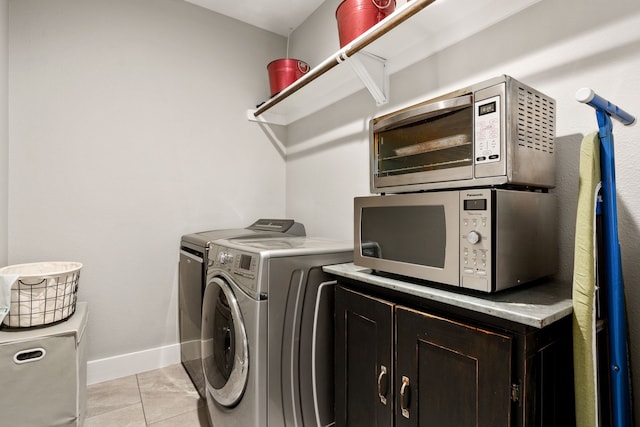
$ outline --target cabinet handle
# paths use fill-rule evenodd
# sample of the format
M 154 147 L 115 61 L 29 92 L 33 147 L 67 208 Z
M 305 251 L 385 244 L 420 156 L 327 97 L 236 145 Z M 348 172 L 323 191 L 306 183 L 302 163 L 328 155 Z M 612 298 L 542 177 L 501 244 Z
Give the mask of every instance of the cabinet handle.
M 409 408 L 408 410 L 410 399 L 410 381 L 408 377 L 404 376 L 402 378 L 402 384 L 400 392 L 401 406 L 401 412 L 403 417 L 409 418 Z
M 387 406 L 387 397 L 386 397 L 388 390 L 388 386 L 387 369 L 385 365 L 381 365 L 380 372 L 378 379 L 378 395 L 382 404 Z

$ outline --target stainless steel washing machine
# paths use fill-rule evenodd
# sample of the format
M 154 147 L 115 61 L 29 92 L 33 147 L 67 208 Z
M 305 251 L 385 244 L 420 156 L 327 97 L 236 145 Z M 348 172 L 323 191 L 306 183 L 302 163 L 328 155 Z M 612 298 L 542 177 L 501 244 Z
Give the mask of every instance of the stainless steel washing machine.
M 322 266 L 353 261 L 353 242 L 304 237 L 288 237 L 257 239 L 246 237 L 213 241 L 209 253 L 210 265 L 204 297 L 202 321 L 202 354 L 206 385 L 206 397 L 210 420 L 213 427 L 236 425 L 245 427 L 326 426 L 334 423 L 333 398 L 333 291 L 335 282 L 322 270 Z
M 217 239 L 245 236 L 257 237 L 261 236 L 266 237 L 283 234 L 297 236 L 305 236 L 305 230 L 303 225 L 292 220 L 284 219 L 260 219 L 246 228 L 213 230 L 184 235 L 181 240 L 179 270 L 179 329 L 181 352 L 181 361 L 192 381 L 202 397 L 205 397 L 205 382 L 202 368 L 201 347 L 201 325 L 202 299 L 204 292 L 208 267 L 207 262 L 210 242 Z

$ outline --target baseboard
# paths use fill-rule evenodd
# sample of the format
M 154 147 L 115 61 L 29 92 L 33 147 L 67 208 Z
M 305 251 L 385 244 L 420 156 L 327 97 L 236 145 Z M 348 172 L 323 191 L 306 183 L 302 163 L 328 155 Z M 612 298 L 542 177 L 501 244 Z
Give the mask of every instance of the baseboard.
M 87 362 L 87 384 L 89 385 L 118 378 L 165 367 L 174 364 L 180 363 L 180 344 L 175 344 L 166 346 L 91 361 Z

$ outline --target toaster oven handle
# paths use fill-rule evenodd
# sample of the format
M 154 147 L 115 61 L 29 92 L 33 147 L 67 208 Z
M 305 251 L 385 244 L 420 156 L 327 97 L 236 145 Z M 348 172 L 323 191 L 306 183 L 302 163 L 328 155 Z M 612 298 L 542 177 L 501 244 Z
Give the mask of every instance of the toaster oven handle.
M 473 98 L 471 94 L 468 94 L 452 98 L 436 101 L 428 104 L 406 110 L 376 122 L 373 126 L 373 131 L 382 131 L 398 127 L 410 122 L 414 122 L 417 120 L 422 120 L 441 115 L 454 111 L 469 107 L 473 104 Z

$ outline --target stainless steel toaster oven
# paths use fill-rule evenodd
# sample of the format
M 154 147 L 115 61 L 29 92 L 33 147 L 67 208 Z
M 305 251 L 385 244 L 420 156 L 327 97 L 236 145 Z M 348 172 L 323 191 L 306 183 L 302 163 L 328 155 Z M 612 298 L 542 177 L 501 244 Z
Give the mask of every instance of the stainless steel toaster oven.
M 535 188 L 553 188 L 555 184 L 556 155 L 555 142 L 555 100 L 511 77 L 503 75 L 393 113 L 370 120 L 371 162 L 371 192 L 376 193 L 400 193 L 434 189 L 508 185 Z

